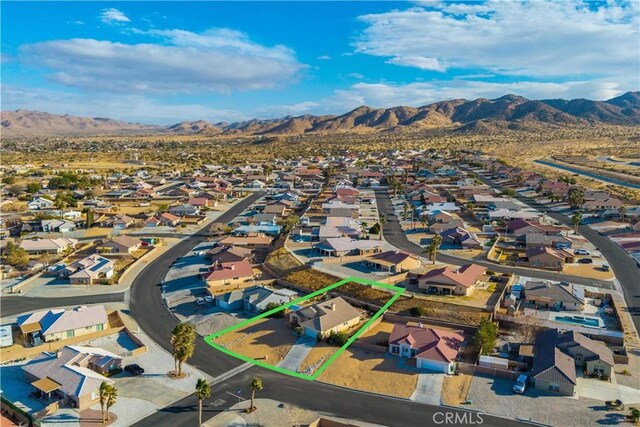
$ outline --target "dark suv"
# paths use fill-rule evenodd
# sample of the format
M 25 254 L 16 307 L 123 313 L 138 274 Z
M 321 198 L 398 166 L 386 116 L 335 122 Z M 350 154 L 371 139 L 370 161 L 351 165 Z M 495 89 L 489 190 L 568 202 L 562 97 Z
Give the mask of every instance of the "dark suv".
M 129 373 L 133 376 L 137 376 L 142 374 L 145 372 L 144 369 L 137 364 L 132 364 L 125 366 L 124 370 Z

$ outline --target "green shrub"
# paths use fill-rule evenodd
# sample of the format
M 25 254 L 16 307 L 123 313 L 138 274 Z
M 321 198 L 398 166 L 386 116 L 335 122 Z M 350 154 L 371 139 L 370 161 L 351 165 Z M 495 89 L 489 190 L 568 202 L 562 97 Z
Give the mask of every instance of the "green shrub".
M 415 306 L 411 308 L 410 311 L 411 316 L 418 317 L 423 317 L 426 313 L 424 308 L 419 306 Z
M 327 339 L 327 343 L 333 345 L 340 347 L 342 346 L 348 341 L 349 337 L 345 332 L 334 332 L 332 331 Z

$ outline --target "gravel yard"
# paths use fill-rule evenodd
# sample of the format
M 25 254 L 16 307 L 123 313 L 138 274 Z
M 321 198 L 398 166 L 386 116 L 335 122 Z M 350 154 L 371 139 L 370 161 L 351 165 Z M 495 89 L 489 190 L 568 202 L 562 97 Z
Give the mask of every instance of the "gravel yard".
M 590 426 L 604 424 L 616 424 L 616 419 L 621 416 L 621 412 L 608 412 L 601 401 L 589 399 L 543 394 L 529 388 L 523 396 L 512 393 L 512 381 L 506 379 L 475 376 L 472 381 L 468 397 L 474 403 L 464 406 L 470 409 L 480 410 L 492 414 L 498 414 L 506 417 L 526 419 L 545 424 L 557 426 Z
M 291 326 L 282 318 L 262 319 L 244 328 L 226 334 L 215 340 L 218 344 L 223 345 L 230 350 L 251 358 L 263 360 L 272 365 L 278 364 L 286 355 L 296 341 L 296 336 Z
M 370 352 L 357 348 L 351 347 L 346 350 L 319 376 L 317 380 L 350 388 L 405 398 L 409 398 L 413 393 L 416 387 L 418 376 L 415 372 L 399 367 L 399 358 L 386 354 Z
M 222 313 L 216 313 L 205 317 L 195 324 L 196 333 L 203 337 L 205 337 L 237 324 L 245 320 L 233 316 L 227 313 L 220 312 Z

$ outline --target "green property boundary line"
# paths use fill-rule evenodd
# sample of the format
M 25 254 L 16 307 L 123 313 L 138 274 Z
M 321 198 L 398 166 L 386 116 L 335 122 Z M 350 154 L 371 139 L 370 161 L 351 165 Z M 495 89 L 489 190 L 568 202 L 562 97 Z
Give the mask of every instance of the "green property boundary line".
M 404 288 L 365 279 L 354 277 L 347 278 L 290 302 L 246 320 L 204 338 L 205 342 L 219 351 L 236 358 L 255 365 L 280 373 L 302 379 L 313 381 L 351 345 L 364 331 L 367 328 L 378 318 L 405 292 Z M 234 331 L 240 329 L 261 319 L 288 308 L 325 293 L 350 282 L 351 282 L 394 290 L 396 292 L 389 301 L 379 310 L 342 346 L 326 361 L 315 371 L 313 375 L 308 375 L 292 371 L 268 364 L 262 361 L 253 359 L 230 350 L 216 343 L 215 340 L 223 335 Z

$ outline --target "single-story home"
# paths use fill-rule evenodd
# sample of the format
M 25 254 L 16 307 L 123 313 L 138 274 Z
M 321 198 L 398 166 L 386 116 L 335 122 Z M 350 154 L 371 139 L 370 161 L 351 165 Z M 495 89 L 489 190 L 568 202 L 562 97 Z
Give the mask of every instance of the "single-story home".
M 554 283 L 535 281 L 530 281 L 525 284 L 523 300 L 524 306 L 538 309 L 580 311 L 584 310 L 584 300 L 579 297 L 572 284 L 565 285 Z
M 22 367 L 28 382 L 30 382 L 36 396 L 45 402 L 60 400 L 62 406 L 72 407 L 78 410 L 86 409 L 99 401 L 99 387 L 103 382 L 114 384 L 113 380 L 102 375 L 120 369 L 122 361 L 120 357 L 103 349 L 91 347 L 66 346 L 56 352 L 43 352 Z
M 417 256 L 398 250 L 391 250 L 384 252 L 375 254 L 365 259 L 363 263 L 374 268 L 387 271 L 390 273 L 400 273 L 413 270 L 421 267 L 421 261 Z
M 455 373 L 456 360 L 464 339 L 462 335 L 456 332 L 432 328 L 427 328 L 420 325 L 415 326 L 400 324 L 395 324 L 389 338 L 389 353 L 401 357 L 416 358 L 416 368 L 451 374 Z
M 241 261 L 225 262 L 215 262 L 206 273 L 202 274 L 202 277 L 211 291 L 217 291 L 225 287 L 233 285 L 241 285 L 253 279 L 255 275 L 251 265 L 246 259 Z
M 66 238 L 57 238 L 55 239 L 23 240 L 20 245 L 29 255 L 36 255 L 45 253 L 54 254 L 60 254 L 70 249 L 73 249 L 78 243 L 78 239 Z
M 279 305 L 285 304 L 293 300 L 297 294 L 293 291 L 285 289 L 276 290 L 265 286 L 253 286 L 251 287 L 232 291 L 216 297 L 216 304 L 225 310 L 246 310 L 252 312 L 262 312 L 270 302 Z
M 312 245 L 315 250 L 324 255 L 337 257 L 351 255 L 366 255 L 379 253 L 382 245 L 382 242 L 378 240 L 360 240 L 347 237 L 339 237 L 335 238 L 329 238 Z
M 439 294 L 452 295 L 459 295 L 466 296 L 471 295 L 482 282 L 481 280 L 487 269 L 485 267 L 475 264 L 467 264 L 454 270 L 449 266 L 433 269 L 418 278 L 418 287 L 428 292 L 433 291 Z
M 82 285 L 99 283 L 112 277 L 114 272 L 115 261 L 108 259 L 97 254 L 94 254 L 75 262 L 66 267 L 60 272 L 60 276 L 69 279 L 70 284 L 82 284 Z
M 36 312 L 31 314 L 23 315 L 17 317 L 17 323 L 22 333 L 25 337 L 25 341 L 33 345 L 39 345 L 44 342 L 48 342 L 70 338 L 108 329 L 108 317 L 104 306 L 100 305 L 95 306 L 80 306 L 71 310 L 59 309 L 54 309 Z
M 303 328 L 303 333 L 308 336 L 315 337 L 319 335 L 324 338 L 328 337 L 332 332 L 336 333 L 346 331 L 360 323 L 365 312 L 352 306 L 340 296 L 332 299 L 301 308 L 288 314 L 290 322 Z
M 98 247 L 98 251 L 102 252 L 104 250 L 105 252 L 123 254 L 130 254 L 134 252 L 140 248 L 142 242 L 139 239 L 124 235 L 114 237 L 114 238 L 102 244 Z

